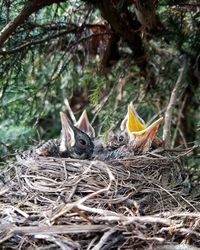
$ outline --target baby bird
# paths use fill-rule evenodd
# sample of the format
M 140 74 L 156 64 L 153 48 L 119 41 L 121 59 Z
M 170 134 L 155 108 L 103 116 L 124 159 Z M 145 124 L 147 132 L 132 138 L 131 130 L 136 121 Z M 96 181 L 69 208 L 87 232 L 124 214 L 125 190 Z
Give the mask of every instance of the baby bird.
M 147 127 L 145 123 L 141 117 L 139 116 L 134 107 L 132 103 L 132 102 L 128 105 L 127 122 L 127 129 L 129 134 L 131 134 L 133 132 L 138 132 L 143 131 L 148 128 Z M 162 141 L 158 136 L 157 138 L 156 133 L 151 143 L 154 149 L 162 145 Z M 156 120 L 159 121 L 160 119 Z M 161 122 L 163 120 L 162 118 Z
M 132 155 L 145 153 L 149 151 L 152 145 L 155 140 L 157 131 L 163 119 L 162 117 L 149 126 L 147 127 L 144 122 L 139 116 L 133 106 L 131 102 L 128 106 L 128 111 L 126 116 L 122 122 L 120 128 L 121 132 L 111 134 L 111 138 L 110 147 L 105 154 L 100 156 L 100 158 L 106 160 L 113 159 L 117 159 L 126 157 L 130 157 Z
M 94 157 L 95 157 L 104 151 L 104 146 L 99 138 L 95 138 L 95 131 L 91 124 L 90 123 L 87 114 L 86 110 L 84 110 L 78 121 L 75 123 L 75 127 L 79 129 L 88 135 L 91 139 L 94 145 L 93 156 Z
M 120 159 L 125 158 L 129 158 L 134 155 L 139 154 L 143 154 L 149 151 L 153 140 L 154 140 L 155 136 L 160 125 L 163 120 L 162 116 L 161 118 L 156 121 L 148 127 L 145 129 L 140 131 L 134 132 L 129 133 L 129 140 L 127 144 L 117 148 L 113 150 L 109 150 L 104 154 L 100 155 L 99 159 L 102 160 Z
M 94 145 L 91 139 L 87 134 L 76 127 L 70 122 L 65 113 L 61 112 L 60 111 L 61 125 L 62 125 L 61 138 L 52 140 L 49 141 L 40 147 L 36 149 L 36 153 L 40 156 L 64 157 L 68 157 L 78 159 L 87 159 L 91 157 L 93 153 Z
M 129 140 L 128 132 L 127 127 L 127 113 L 125 117 L 122 121 L 120 125 L 120 129 L 118 129 L 112 130 L 112 129 L 108 132 L 106 144 L 107 148 L 111 149 L 109 150 L 114 150 L 122 146 L 127 144 Z
M 138 131 L 129 132 L 129 138 L 130 136 L 128 147 L 130 152 L 133 152 L 138 154 L 142 154 L 147 152 L 150 150 L 152 143 L 153 142 L 157 132 L 160 125 L 163 120 L 163 117 L 161 117 L 152 124 L 146 128 L 142 130 Z
M 114 130 L 109 131 L 107 138 L 106 146 L 112 150 L 114 150 L 122 146 L 127 144 L 129 140 L 127 131 L 125 130 L 127 129 L 121 130 L 117 129 L 119 130 L 113 131 Z

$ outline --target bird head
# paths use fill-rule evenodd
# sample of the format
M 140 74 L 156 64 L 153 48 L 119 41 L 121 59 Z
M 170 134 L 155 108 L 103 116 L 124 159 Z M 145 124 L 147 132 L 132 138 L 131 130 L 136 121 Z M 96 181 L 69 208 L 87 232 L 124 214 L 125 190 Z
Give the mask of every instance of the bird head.
M 109 131 L 107 138 L 107 146 L 112 149 L 116 149 L 122 146 L 127 144 L 128 142 L 128 135 L 126 131 L 116 130 L 115 131 L 111 130 L 112 131 Z
M 90 158 L 93 152 L 94 146 L 94 145 L 91 139 L 87 134 L 76 127 L 70 122 L 65 113 L 61 112 L 60 113 L 61 123 L 62 127 L 61 136 L 61 141 L 59 149 L 61 155 L 66 155 L 72 158 L 82 159 L 86 159 Z
M 104 148 L 104 147 L 100 139 L 96 138 L 95 137 L 95 131 L 93 127 L 89 121 L 86 110 L 84 110 L 79 119 L 75 124 L 75 127 L 81 130 L 81 131 L 85 133 L 91 138 L 94 145 L 93 156 L 94 157 L 100 153 L 103 152 Z
M 130 140 L 129 142 L 129 146 L 135 153 L 135 151 L 138 153 L 143 153 L 147 152 L 150 148 L 153 141 L 155 137 L 157 132 L 160 125 L 163 120 L 163 117 L 161 117 L 152 124 L 146 128 L 142 130 L 138 131 L 133 131 L 129 133 Z
M 138 131 L 142 130 L 146 128 L 144 121 L 139 116 L 133 106 L 132 101 L 128 106 L 128 111 L 126 115 L 122 121 L 120 125 L 120 131 L 119 129 L 115 131 L 111 130 L 108 134 L 108 138 L 107 139 L 108 143 L 107 143 L 109 147 L 113 148 L 111 149 L 116 149 L 120 147 L 120 146 L 127 145 L 129 140 L 129 133 L 134 131 Z

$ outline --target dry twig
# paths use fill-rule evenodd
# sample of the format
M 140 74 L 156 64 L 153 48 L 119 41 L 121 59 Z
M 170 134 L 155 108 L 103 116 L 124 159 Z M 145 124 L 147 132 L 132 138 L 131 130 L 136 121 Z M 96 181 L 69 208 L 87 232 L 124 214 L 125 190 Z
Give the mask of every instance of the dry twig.
M 159 245 L 182 242 L 185 238 L 197 245 L 199 234 L 199 218 L 200 204 L 198 198 L 193 199 L 188 195 L 189 191 L 185 186 L 185 180 L 180 179 L 182 168 L 179 158 L 191 154 L 193 148 L 189 149 L 161 151 L 152 154 L 135 156 L 128 159 L 114 160 L 108 162 L 45 157 L 37 157 L 29 155 L 24 158 L 18 157 L 18 161 L 6 173 L 6 182 L 7 192 L 2 192 L 0 196 L 0 243 L 9 249 L 14 244 L 24 249 L 33 245 L 38 249 L 50 247 L 65 249 L 108 249 L 118 247 L 122 249 L 142 249 L 152 246 L 158 249 Z
M 177 99 L 179 90 L 181 86 L 181 85 L 185 79 L 185 75 L 187 68 L 187 61 L 185 57 L 184 56 L 184 60 L 182 68 L 179 71 L 180 73 L 178 78 L 173 89 L 167 109 L 165 115 L 165 119 L 163 131 L 163 139 L 165 148 L 169 148 L 170 146 L 170 133 L 172 118 L 172 113 L 173 109 L 176 104 Z

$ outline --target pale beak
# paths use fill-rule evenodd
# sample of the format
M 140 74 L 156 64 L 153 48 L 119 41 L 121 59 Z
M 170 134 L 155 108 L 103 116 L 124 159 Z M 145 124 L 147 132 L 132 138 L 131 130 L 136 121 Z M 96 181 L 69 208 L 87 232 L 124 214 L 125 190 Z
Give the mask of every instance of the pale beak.
M 85 109 L 77 122 L 76 121 L 75 127 L 86 133 L 87 135 L 93 138 L 95 137 L 95 133 L 94 129 L 90 123 L 88 118 L 86 110 Z
M 152 142 L 153 141 L 155 137 L 157 132 L 160 125 L 163 120 L 163 117 L 161 117 L 152 124 L 146 128 L 144 130 L 131 132 L 129 133 L 130 137 L 130 145 L 137 151 L 141 153 L 145 153 L 146 152 L 150 149 Z
M 61 112 L 60 113 L 61 123 L 62 127 L 61 136 L 60 150 L 61 152 L 66 151 L 67 147 L 68 146 L 73 147 L 75 144 L 75 136 L 73 128 L 73 126 L 70 122 L 65 113 Z
M 137 132 L 142 131 L 147 128 L 146 127 L 146 126 L 143 120 L 142 119 L 137 113 L 132 103 L 131 102 L 128 106 L 128 112 L 127 116 L 128 114 L 127 125 L 127 129 L 129 133 L 133 132 Z

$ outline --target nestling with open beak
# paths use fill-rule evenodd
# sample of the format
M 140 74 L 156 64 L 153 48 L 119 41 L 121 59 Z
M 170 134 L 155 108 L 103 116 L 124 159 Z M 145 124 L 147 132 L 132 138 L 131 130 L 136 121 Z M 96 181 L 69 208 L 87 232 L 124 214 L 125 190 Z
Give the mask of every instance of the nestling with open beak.
M 120 127 L 121 129 L 121 135 L 117 136 L 115 133 L 113 136 L 114 140 L 112 141 L 112 145 L 117 145 L 116 149 L 115 147 L 110 147 L 110 148 L 115 150 L 108 150 L 106 154 L 100 157 L 102 159 L 106 160 L 113 159 L 117 159 L 126 157 L 130 157 L 131 155 L 138 154 L 142 154 L 148 152 L 150 149 L 153 141 L 155 140 L 156 134 L 160 125 L 163 120 L 163 118 L 162 117 L 149 126 L 147 128 L 143 120 L 139 117 L 131 102 L 128 106 L 128 111 L 126 116 L 122 122 Z M 120 136 L 123 136 L 123 140 L 119 146 L 118 142 L 118 138 L 122 137 Z
M 133 132 L 139 132 L 144 130 L 148 128 L 147 127 L 145 123 L 141 117 L 139 116 L 134 107 L 132 103 L 132 101 L 128 106 L 128 111 L 126 121 L 127 126 L 127 130 L 129 134 Z M 155 135 L 153 138 L 152 144 L 153 148 L 156 148 L 161 146 L 163 142 L 162 141 L 159 137 L 156 136 L 156 130 Z M 158 120 L 159 122 L 159 119 Z
M 146 127 L 142 118 L 138 115 L 133 106 L 131 102 L 128 107 L 128 111 L 126 115 L 122 121 L 120 125 L 120 129 L 118 129 L 114 131 L 113 130 L 109 131 L 106 145 L 112 149 L 116 149 L 124 145 L 127 145 L 129 141 L 129 132 L 132 131 L 139 131 L 145 129 Z
M 85 133 L 79 129 L 77 128 L 70 122 L 65 113 L 61 112 L 60 111 L 61 125 L 62 125 L 61 138 L 52 140 L 49 141 L 36 150 L 36 154 L 40 155 L 41 156 L 64 157 L 69 157 L 79 159 L 89 159 L 92 155 L 94 147 L 94 145 L 90 137 Z
M 139 154 L 141 154 L 145 153 L 149 151 L 153 141 L 155 137 L 157 132 L 160 125 L 163 120 L 163 117 L 161 117 L 152 124 L 146 128 L 140 131 L 129 132 L 129 138 L 130 136 L 128 147 L 129 147 L 129 151 L 132 152 Z

